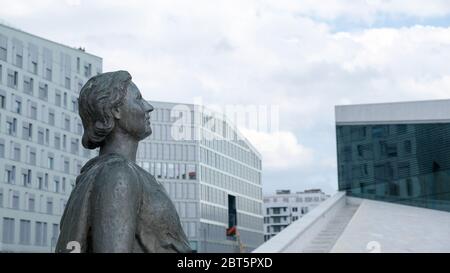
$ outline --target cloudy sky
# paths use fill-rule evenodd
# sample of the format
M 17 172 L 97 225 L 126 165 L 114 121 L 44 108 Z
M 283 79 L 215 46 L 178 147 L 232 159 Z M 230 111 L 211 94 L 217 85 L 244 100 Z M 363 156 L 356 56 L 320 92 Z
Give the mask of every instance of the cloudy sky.
M 118 1 L 68 0 L 8 1 L 0 0 L 0 21 L 34 34 L 74 47 L 83 46 L 88 52 L 101 56 L 104 62 L 104 71 L 123 69 L 130 71 L 146 99 L 193 103 L 195 98 L 201 98 L 204 104 L 230 105 L 278 105 L 280 115 L 279 131 L 274 132 L 244 131 L 263 156 L 263 190 L 266 194 L 282 188 L 298 191 L 310 188 L 321 188 L 329 194 L 337 190 L 337 182 L 334 113 L 334 105 L 446 98 L 450 98 L 450 0 L 284 0 L 262 1 L 242 0 Z

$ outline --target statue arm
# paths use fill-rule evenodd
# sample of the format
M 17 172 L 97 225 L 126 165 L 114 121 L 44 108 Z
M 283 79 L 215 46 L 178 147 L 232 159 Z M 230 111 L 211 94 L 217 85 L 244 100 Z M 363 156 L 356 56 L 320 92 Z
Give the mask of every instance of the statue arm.
M 131 170 L 126 164 L 115 164 L 103 171 L 97 178 L 92 194 L 91 224 L 92 250 L 95 253 L 101 253 L 105 252 L 109 253 L 120 252 L 132 252 L 136 229 L 139 206 L 140 194 L 137 178 Z

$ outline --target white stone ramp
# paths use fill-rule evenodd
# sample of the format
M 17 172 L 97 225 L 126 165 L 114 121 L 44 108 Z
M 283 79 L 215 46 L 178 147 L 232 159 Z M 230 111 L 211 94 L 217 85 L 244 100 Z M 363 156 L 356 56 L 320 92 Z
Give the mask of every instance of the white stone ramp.
M 311 241 L 301 252 L 308 253 L 327 253 L 331 250 L 338 239 L 343 232 L 357 210 L 359 206 L 357 205 L 345 204 L 347 205 L 343 206 L 325 226 Z

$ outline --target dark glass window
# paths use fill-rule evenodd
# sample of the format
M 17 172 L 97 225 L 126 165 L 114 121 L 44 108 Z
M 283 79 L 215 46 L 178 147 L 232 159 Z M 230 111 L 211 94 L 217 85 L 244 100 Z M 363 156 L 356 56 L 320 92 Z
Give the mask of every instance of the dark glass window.
M 336 129 L 337 135 L 338 178 L 339 190 L 345 190 L 348 195 L 429 208 L 450 211 L 450 123 L 438 123 L 436 124 L 399 124 L 389 125 L 385 124 L 367 125 L 338 125 Z

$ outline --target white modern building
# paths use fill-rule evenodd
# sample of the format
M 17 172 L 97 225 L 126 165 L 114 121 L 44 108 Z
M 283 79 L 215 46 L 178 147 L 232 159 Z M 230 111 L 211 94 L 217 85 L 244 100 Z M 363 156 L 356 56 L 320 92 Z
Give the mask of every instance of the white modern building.
M 224 116 L 198 105 L 149 101 L 156 108 L 151 114 L 153 134 L 139 143 L 137 163 L 164 184 L 177 209 L 184 229 L 193 249 L 199 252 L 239 252 L 241 246 L 246 251 L 250 251 L 263 243 L 262 189 L 261 180 L 261 156 L 257 151 Z M 227 229 L 233 226 L 237 227 L 242 245 L 238 245 L 237 237 L 227 236 Z
M 78 49 L 65 46 L 4 25 L 0 25 L 0 243 L 0 252 L 52 252 L 59 232 L 59 222 L 66 203 L 81 167 L 88 159 L 94 156 L 95 152 L 83 149 L 81 145 L 82 124 L 78 114 L 78 93 L 85 82 L 92 76 L 102 71 L 102 59 Z
M 340 106 L 336 106 L 336 125 L 338 176 L 338 193 L 325 201 L 312 211 L 285 229 L 276 236 L 258 248 L 255 252 L 426 252 L 450 252 L 450 100 L 424 101 L 374 104 Z
M 303 216 L 317 206 L 327 198 L 329 197 L 319 189 L 313 189 L 300 192 L 293 193 L 289 190 L 277 190 L 276 194 L 264 196 L 263 210 L 264 216 L 264 240 L 267 241 L 289 225 Z

